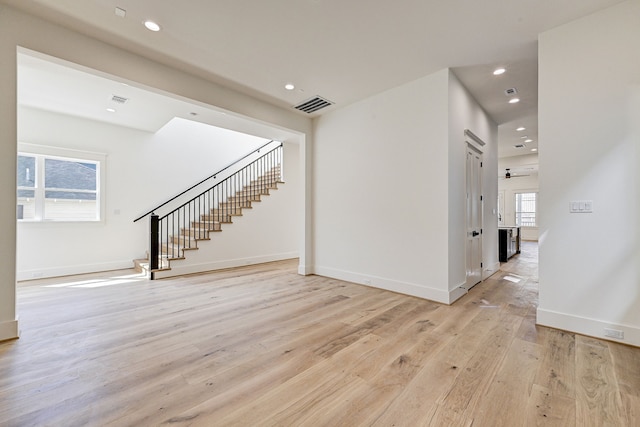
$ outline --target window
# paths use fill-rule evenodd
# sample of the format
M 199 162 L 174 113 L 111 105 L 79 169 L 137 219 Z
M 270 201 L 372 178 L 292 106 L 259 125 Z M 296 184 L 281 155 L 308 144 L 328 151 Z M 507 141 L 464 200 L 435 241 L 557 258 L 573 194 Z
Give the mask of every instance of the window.
M 526 227 L 536 227 L 537 197 L 537 193 L 532 192 L 530 193 L 516 193 L 515 213 L 516 217 L 516 225 Z
M 101 199 L 100 182 L 102 161 L 94 155 L 90 158 L 56 156 L 49 154 L 34 153 L 22 151 L 18 153 L 17 166 L 17 215 L 19 220 L 34 221 L 99 221 L 101 217 Z

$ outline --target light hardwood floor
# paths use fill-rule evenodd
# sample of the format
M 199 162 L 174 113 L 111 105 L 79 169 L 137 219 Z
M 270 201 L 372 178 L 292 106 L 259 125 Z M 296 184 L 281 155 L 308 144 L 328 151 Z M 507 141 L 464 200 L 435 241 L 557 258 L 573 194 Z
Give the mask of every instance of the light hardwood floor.
M 502 270 L 450 306 L 331 279 L 297 275 L 295 260 L 150 282 L 129 271 L 26 282 L 18 286 L 21 340 L 0 343 L 0 426 L 16 426 L 490 426 L 640 426 L 640 349 L 536 326 L 537 282 L 537 245 L 526 242 L 523 253 L 502 266 Z

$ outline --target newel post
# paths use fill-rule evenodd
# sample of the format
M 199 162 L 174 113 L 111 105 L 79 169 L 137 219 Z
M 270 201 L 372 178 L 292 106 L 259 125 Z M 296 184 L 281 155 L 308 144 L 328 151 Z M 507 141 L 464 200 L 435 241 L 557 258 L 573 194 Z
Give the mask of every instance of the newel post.
M 153 271 L 159 269 L 159 217 L 154 212 L 150 217 L 150 270 Z

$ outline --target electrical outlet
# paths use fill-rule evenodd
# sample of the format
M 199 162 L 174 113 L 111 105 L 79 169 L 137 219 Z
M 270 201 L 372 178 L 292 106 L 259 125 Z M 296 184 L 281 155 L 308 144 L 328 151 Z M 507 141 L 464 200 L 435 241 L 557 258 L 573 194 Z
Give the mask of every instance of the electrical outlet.
M 605 328 L 604 329 L 604 336 L 621 340 L 624 339 L 624 332 L 620 330 Z

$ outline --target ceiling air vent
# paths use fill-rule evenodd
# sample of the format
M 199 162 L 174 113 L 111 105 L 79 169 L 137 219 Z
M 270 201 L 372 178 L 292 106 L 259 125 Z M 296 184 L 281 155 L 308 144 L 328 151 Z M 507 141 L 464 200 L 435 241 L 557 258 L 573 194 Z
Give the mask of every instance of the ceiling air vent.
M 328 106 L 333 105 L 333 103 L 321 97 L 317 96 L 313 98 L 303 102 L 300 104 L 295 106 L 294 108 L 299 110 L 310 114 Z
M 516 88 L 508 88 L 510 89 L 506 89 L 504 92 L 506 96 L 512 96 L 517 94 L 518 92 Z
M 527 146 L 524 144 L 518 144 L 514 145 L 514 148 L 524 148 Z
M 115 95 L 113 95 L 111 99 L 114 102 L 121 104 L 125 104 L 129 99 L 121 96 Z

